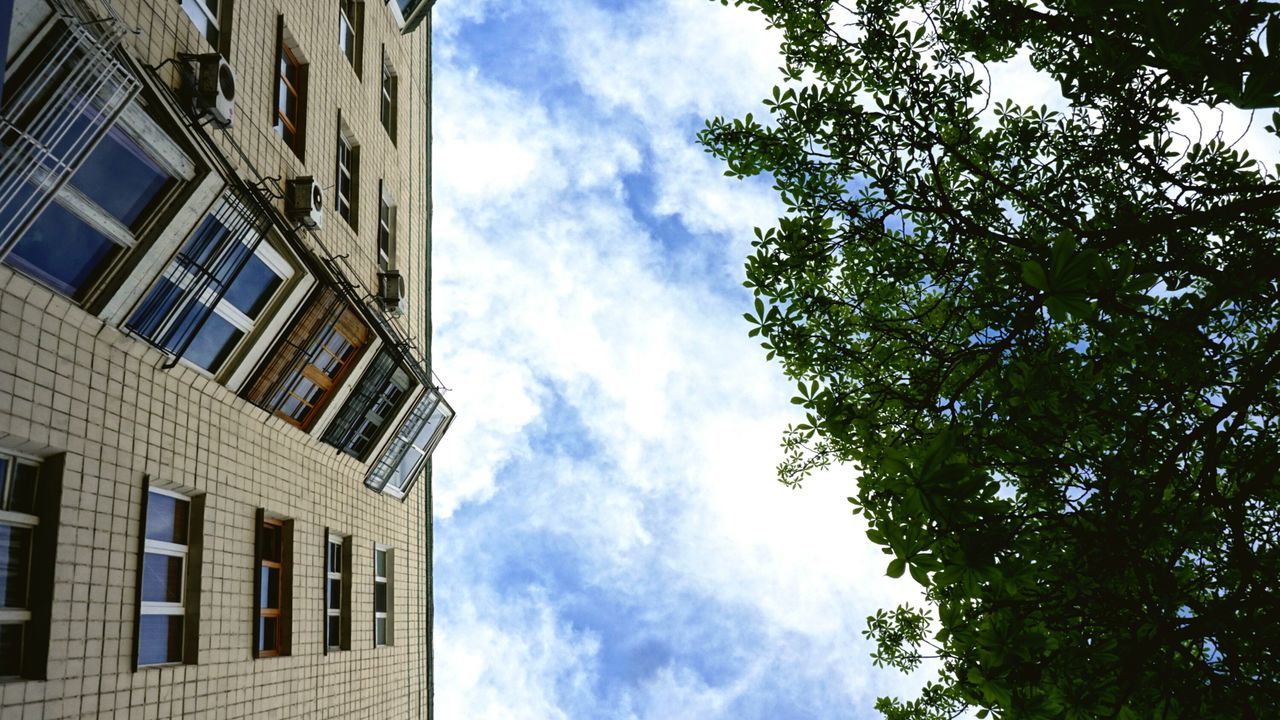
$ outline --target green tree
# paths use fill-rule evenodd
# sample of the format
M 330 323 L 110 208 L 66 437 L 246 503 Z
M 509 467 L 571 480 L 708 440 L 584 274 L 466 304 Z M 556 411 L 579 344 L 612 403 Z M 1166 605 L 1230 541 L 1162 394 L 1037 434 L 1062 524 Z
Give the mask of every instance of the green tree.
M 780 479 L 795 486 L 817 469 L 839 464 L 859 469 L 858 494 L 850 500 L 888 557 L 888 576 L 908 574 L 926 589 L 927 607 L 881 611 L 867 621 L 877 663 L 910 670 L 935 657 L 940 674 L 915 701 L 882 698 L 877 705 L 889 718 L 953 718 L 968 712 L 1005 718 L 1280 718 L 1280 326 L 1280 172 L 1245 154 L 1207 123 L 1199 138 L 1175 130 L 1181 102 L 1276 104 L 1277 5 L 1225 0 L 1059 0 L 965 3 L 937 0 L 734 0 L 764 15 L 783 37 L 783 81 L 765 102 L 772 119 L 709 120 L 699 139 L 736 176 L 770 175 L 788 211 L 773 228 L 757 229 L 746 280 L 756 297 L 751 331 L 797 384 L 807 419 L 786 431 Z M 1065 112 L 992 100 L 983 63 L 1019 54 L 1058 81 L 1071 106 Z

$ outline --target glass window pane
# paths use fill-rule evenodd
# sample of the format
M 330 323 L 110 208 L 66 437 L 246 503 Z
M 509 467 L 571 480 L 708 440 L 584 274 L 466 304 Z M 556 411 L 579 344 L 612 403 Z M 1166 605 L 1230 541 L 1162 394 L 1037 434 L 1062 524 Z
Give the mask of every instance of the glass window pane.
M 388 599 L 387 592 L 387 584 L 382 582 L 376 582 L 374 586 L 374 612 L 383 613 L 387 612 L 387 603 Z
M 332 615 L 327 617 L 327 623 L 326 642 L 329 647 L 338 647 L 340 644 L 340 633 L 341 621 L 340 616 Z
M 7 509 L 4 505 L 5 491 L 7 486 L 8 470 L 10 462 L 7 458 L 0 456 L 0 509 Z
M 187 525 L 190 502 L 167 495 L 149 491 L 147 502 L 146 538 L 166 542 L 181 544 L 187 544 Z
M 226 292 L 223 298 L 250 318 L 256 318 L 283 280 L 256 255 L 249 257 L 243 268 Z
M 0 625 L 0 676 L 13 677 L 20 675 L 21 671 L 22 646 L 24 630 L 24 623 L 9 623 Z
M 342 565 L 341 559 L 342 553 L 342 544 L 339 542 L 329 542 L 329 561 L 328 572 L 340 573 Z
M 406 487 L 409 481 L 421 467 L 421 461 L 424 457 L 417 447 L 410 447 L 402 457 L 399 465 L 394 472 L 388 484 L 393 487 L 399 489 Z
M 70 183 L 127 227 L 134 228 L 143 212 L 150 206 L 170 182 L 171 177 L 150 160 L 139 146 L 117 128 L 113 128 L 102 140 L 71 179 Z
M 35 514 L 35 504 L 38 481 L 38 467 L 30 464 L 22 463 L 16 463 L 12 479 L 13 485 L 8 509 L 17 512 Z
M 341 581 L 337 579 L 328 579 L 328 607 L 331 609 L 337 609 L 341 608 Z
M 265 524 L 261 527 L 262 551 L 262 559 L 277 562 L 282 562 L 282 526 L 271 524 Z
M 272 617 L 259 617 L 259 650 L 265 652 L 275 652 L 279 650 L 279 634 L 280 622 L 278 618 Z
M 181 661 L 182 647 L 183 617 L 179 615 L 153 615 L 145 614 L 140 617 L 139 640 L 139 665 L 146 665 Z
M 0 524 L 0 607 L 17 608 L 25 608 L 27 599 L 27 584 L 31 547 L 31 529 Z
M 375 618 L 375 645 L 382 646 L 387 644 L 386 634 L 387 622 L 387 618 Z
M 375 550 L 374 561 L 375 571 L 374 575 L 381 577 L 386 577 L 387 558 L 387 554 L 385 550 Z
M 153 553 L 144 553 L 142 600 L 149 602 L 159 602 L 182 603 L 183 558 Z
M 280 570 L 275 568 L 260 567 L 260 589 L 259 608 L 268 609 L 280 609 Z
M 244 334 L 215 312 L 210 314 L 190 344 L 184 356 L 187 360 L 207 370 L 214 371 L 223 363 Z
M 99 267 L 117 248 L 113 242 L 56 202 L 52 202 L 40 215 L 28 231 L 17 243 L 5 259 L 9 263 L 47 283 L 65 294 L 74 295 Z

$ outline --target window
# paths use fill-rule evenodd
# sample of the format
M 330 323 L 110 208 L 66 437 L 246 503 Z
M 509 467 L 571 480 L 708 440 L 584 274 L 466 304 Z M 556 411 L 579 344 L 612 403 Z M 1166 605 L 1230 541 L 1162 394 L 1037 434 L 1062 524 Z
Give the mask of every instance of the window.
M 294 268 L 260 233 L 248 219 L 251 214 L 240 201 L 228 196 L 198 227 L 128 321 L 129 328 L 163 348 L 181 356 L 194 365 L 212 373 L 219 370 L 244 338 L 250 334 L 277 293 L 295 273 Z
M 377 263 L 380 272 L 386 272 L 394 267 L 395 241 L 396 207 L 393 200 L 389 197 L 385 185 L 380 182 L 379 203 L 379 213 L 377 239 Z
M 200 512 L 192 498 L 172 491 L 149 487 L 145 490 L 143 549 L 139 572 L 139 616 L 137 630 L 137 666 L 144 666 L 195 661 L 198 633 L 190 621 L 188 610 L 198 606 L 198 557 L 192 557 L 192 542 L 198 535 Z
M 53 602 L 54 574 L 57 566 L 58 526 L 64 455 L 56 455 L 38 460 L 0 449 L 0 678 L 46 679 Z
M 273 127 L 277 133 L 301 160 L 304 155 L 306 86 L 307 66 L 296 45 L 290 42 L 285 33 L 282 16 L 278 20 L 278 68 L 276 86 L 276 114 Z
M 29 592 L 33 570 L 33 543 L 40 521 L 36 507 L 39 467 L 36 463 L 7 454 L 0 454 L 0 678 L 20 677 L 23 673 L 23 653 L 33 605 Z
M 407 372 L 397 364 L 391 355 L 384 351 L 375 358 L 333 422 L 326 429 L 323 440 L 349 455 L 361 460 L 365 459 L 408 395 L 412 382 Z
M 392 645 L 391 609 L 392 601 L 391 583 L 392 561 L 392 551 L 385 546 L 375 545 L 374 553 L 374 647 Z
M 353 307 L 347 304 L 341 295 L 329 287 L 320 287 L 308 300 L 302 312 L 289 331 L 272 350 L 242 393 L 250 402 L 304 430 L 310 429 L 369 341 L 372 333 Z
M 405 498 L 435 447 L 446 431 L 454 416 L 453 410 L 437 391 L 429 388 L 419 399 L 371 469 L 365 484 L 372 489 L 399 498 Z
M 57 192 L 51 202 L 16 243 L 5 258 L 5 262 L 68 296 L 80 298 L 97 272 L 120 252 L 134 246 L 135 234 L 150 216 L 152 211 L 176 185 L 174 175 L 164 160 L 145 150 L 120 123 L 109 130 L 71 178 Z M 38 185 L 53 180 L 43 166 L 36 166 L 32 178 Z M 87 117 L 81 124 L 87 129 Z
M 202 36 L 215 48 L 221 48 L 219 43 L 221 34 L 219 23 L 221 0 L 180 0 L 183 9 L 199 31 Z
M 346 220 L 353 230 L 357 229 L 358 201 L 359 145 L 339 118 L 337 146 L 337 164 L 335 176 L 335 205 L 340 216 Z
M 347 310 L 339 320 L 318 338 L 308 355 L 309 359 L 285 389 L 278 414 L 293 424 L 304 429 L 310 427 L 332 392 L 358 356 L 359 352 L 368 341 L 368 329 L 360 323 L 354 312 Z
M 345 650 L 350 648 L 350 630 L 349 623 L 351 538 L 326 532 L 325 571 L 325 651 L 334 650 Z
M 264 511 L 259 509 L 257 517 L 257 575 L 255 579 L 256 611 L 257 615 L 254 630 L 254 657 L 270 657 L 290 654 L 291 618 L 291 584 L 292 522 L 266 517 Z
M 338 24 L 339 28 L 339 45 L 344 55 L 355 71 L 358 78 L 361 74 L 361 70 L 363 31 L 363 3 L 355 0 L 339 0 Z
M 380 96 L 380 118 L 383 126 L 393 143 L 396 141 L 397 116 L 397 77 L 394 70 L 389 61 L 384 46 L 381 69 Z

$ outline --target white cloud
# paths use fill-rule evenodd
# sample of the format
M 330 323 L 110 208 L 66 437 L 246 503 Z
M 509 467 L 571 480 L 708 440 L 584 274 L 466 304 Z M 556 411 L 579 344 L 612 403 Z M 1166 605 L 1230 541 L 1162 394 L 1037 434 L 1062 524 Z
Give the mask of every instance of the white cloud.
M 914 596 L 910 584 L 884 579 L 884 557 L 870 548 L 843 498 L 853 492 L 850 473 L 836 473 L 791 492 L 774 480 L 780 431 L 794 416 L 791 387 L 746 334 L 741 269 L 753 225 L 772 223 L 780 208 L 766 182 L 731 183 L 692 140 L 698 117 L 752 111 L 775 79 L 777 39 L 763 30 L 760 18 L 701 1 L 648 3 L 631 11 L 604 13 L 573 0 L 547 5 L 537 49 L 558 48 L 574 90 L 562 98 L 500 83 L 455 44 L 465 22 L 452 12 L 528 13 L 530 6 L 468 8 L 443 0 L 435 80 L 434 354 L 459 416 L 433 462 L 437 543 L 436 708 L 440 718 L 751 718 L 755 693 L 814 692 L 804 706 L 870 714 L 872 698 L 911 685 L 891 671 L 871 671 L 860 629 L 873 608 Z M 612 669 L 607 657 L 643 634 L 673 656 L 652 671 Z M 594 601 L 627 607 L 605 634 L 572 619 Z M 712 673 L 686 655 L 704 633 L 715 646 L 703 652 L 751 659 Z M 654 237 L 649 219 L 678 220 L 688 237 Z M 652 188 L 651 197 L 635 197 L 637 177 Z M 559 549 L 559 555 L 542 554 L 539 542 Z

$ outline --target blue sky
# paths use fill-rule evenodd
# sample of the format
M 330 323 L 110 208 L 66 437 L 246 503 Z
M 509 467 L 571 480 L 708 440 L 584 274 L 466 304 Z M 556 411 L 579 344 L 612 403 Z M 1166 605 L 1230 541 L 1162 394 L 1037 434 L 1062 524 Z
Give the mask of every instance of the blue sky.
M 756 15 L 703 0 L 611 2 L 584 0 L 439 0 L 435 9 L 434 166 L 434 360 L 459 415 L 435 459 L 436 713 L 441 720 L 560 719 L 872 718 L 877 695 L 911 693 L 921 679 L 872 668 L 861 632 L 868 613 L 916 598 L 912 584 L 884 578 L 885 557 L 871 547 L 844 499 L 854 491 L 854 472 L 839 468 L 793 492 L 775 482 L 780 432 L 793 419 L 792 387 L 747 334 L 742 269 L 754 225 L 770 225 L 781 208 L 766 181 L 735 182 L 693 142 L 705 116 L 757 113 L 776 78 L 778 40 Z M 1016 61 L 993 71 L 996 89 L 1024 103 L 1063 105 L 1052 85 Z
M 757 112 L 777 73 L 777 42 L 757 16 L 701 0 L 620 3 L 439 0 L 435 11 L 434 264 L 435 362 L 459 415 L 435 460 L 436 711 L 439 718 L 710 719 L 872 717 L 875 696 L 911 690 L 914 680 L 871 668 L 861 630 L 870 611 L 913 597 L 911 586 L 883 578 L 885 558 L 868 545 L 844 498 L 853 493 L 853 472 L 834 472 L 796 492 L 774 480 L 781 431 L 794 417 L 791 386 L 745 333 L 750 296 L 740 284 L 753 226 L 772 223 L 780 208 L 767 182 L 734 182 L 693 141 L 706 116 Z

